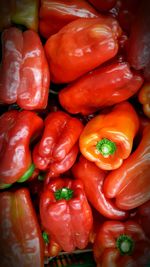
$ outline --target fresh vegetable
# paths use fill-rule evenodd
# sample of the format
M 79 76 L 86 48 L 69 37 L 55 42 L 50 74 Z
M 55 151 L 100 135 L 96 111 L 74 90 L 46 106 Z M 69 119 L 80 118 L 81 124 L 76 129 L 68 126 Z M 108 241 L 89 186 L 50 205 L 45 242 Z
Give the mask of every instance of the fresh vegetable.
M 101 18 L 84 18 L 78 19 L 70 23 L 65 26 L 57 33 L 50 37 L 47 41 L 45 45 L 45 49 L 49 64 L 51 74 L 51 78 L 54 83 L 66 83 L 74 80 L 91 70 L 97 67 L 108 60 L 112 58 L 117 54 L 118 48 L 118 39 L 121 34 L 121 29 L 118 23 L 115 19 L 111 18 L 99 17 Z
M 116 205 L 120 208 L 126 210 L 133 209 L 141 205 L 150 199 L 150 188 L 149 177 L 150 155 L 150 125 L 147 125 L 143 131 L 142 139 L 140 143 L 136 149 L 124 162 L 121 167 L 114 171 L 109 173 L 105 180 L 103 189 L 106 197 L 116 199 Z
M 138 116 L 132 106 L 129 102 L 123 102 L 114 106 L 112 110 L 105 114 L 101 113 L 90 120 L 86 125 L 80 136 L 79 142 L 80 148 L 81 153 L 89 160 L 93 162 L 102 169 L 109 170 L 113 170 L 119 168 L 122 164 L 125 159 L 128 158 L 132 150 L 133 142 L 135 136 L 138 130 L 139 126 L 139 121 Z
M 99 15 L 96 11 L 87 1 L 83 0 L 68 0 L 70 1 L 63 0 L 65 1 L 59 0 L 41 0 L 41 3 L 39 13 L 39 31 L 41 35 L 47 39 L 48 38 L 52 35 L 56 33 L 63 27 L 72 21 L 73 21 L 79 18 L 95 18 Z
M 138 94 L 138 97 L 139 101 L 142 105 L 143 111 L 145 115 L 149 118 L 150 118 L 150 83 L 145 83 L 140 90 Z
M 128 214 L 127 212 L 119 209 L 112 200 L 107 198 L 104 193 L 103 190 L 103 186 L 107 173 L 107 171 L 103 170 L 98 167 L 92 162 L 88 161 L 87 159 L 82 156 L 80 156 L 79 160 L 77 163 L 76 162 L 72 168 L 72 172 L 75 178 L 80 180 L 83 182 L 85 190 L 86 195 L 88 199 L 94 208 L 101 214 L 106 217 L 106 218 L 119 220 L 127 218 Z
M 17 181 L 22 182 L 26 180 L 31 176 L 34 171 L 34 166 L 32 160 L 30 148 L 30 144 L 33 138 L 39 135 L 43 127 L 43 120 L 39 117 L 34 112 L 30 111 L 22 111 L 12 110 L 3 114 L 0 118 L 0 184 L 9 184 L 13 183 Z
M 138 92 L 143 83 L 143 79 L 141 75 L 136 73 L 131 70 L 127 62 L 114 62 L 107 65 L 103 67 L 99 67 L 89 73 L 78 79 L 64 88 L 59 92 L 59 101 L 62 107 L 70 113 L 75 114 L 80 113 L 84 115 L 88 115 L 101 109 L 105 107 L 108 107 L 121 102 L 128 99 Z
M 1 231 L 0 240 L 0 248 L 1 254 L 0 258 L 2 267 L 19 267 L 21 266 L 26 267 L 35 266 L 40 267 L 44 267 L 44 249 L 43 244 L 42 235 L 35 211 L 33 207 L 29 192 L 27 188 L 21 188 L 15 191 L 6 191 L 0 193 L 0 233 Z
M 140 267 L 148 266 L 150 261 L 150 243 L 147 239 L 143 229 L 141 227 L 137 222 L 133 221 L 120 222 L 118 221 L 106 221 L 99 229 L 99 231 L 95 240 L 93 252 L 94 252 L 94 256 L 98 267 L 103 266 L 108 267 L 112 266 L 117 267 L 121 267 L 119 266 L 125 267 L 129 266 Z
M 48 100 L 48 96 L 50 80 L 50 76 L 48 64 L 42 44 L 38 34 L 32 30 L 28 30 L 23 32 L 15 27 L 13 27 L 5 30 L 2 34 L 2 63 L 0 67 L 0 102 L 4 104 L 8 104 L 17 103 L 21 108 L 29 110 L 42 109 L 46 107 Z
M 83 249 L 87 246 L 90 232 L 92 228 L 93 219 L 91 209 L 87 201 L 82 182 L 78 180 L 74 181 L 68 178 L 53 178 L 49 183 L 41 195 L 40 202 L 40 213 L 42 225 L 52 238 L 54 240 L 61 246 L 64 251 L 70 252 L 77 248 Z
M 45 126 L 43 134 L 41 139 L 39 143 L 35 147 L 33 151 L 33 161 L 37 168 L 41 170 L 47 170 L 50 176 L 58 176 L 58 174 L 66 171 L 71 168 L 75 161 L 79 150 L 78 147 L 78 140 L 81 133 L 83 129 L 83 125 L 77 118 L 73 118 L 65 112 L 61 111 L 57 111 L 55 112 L 51 112 L 46 118 L 44 122 Z

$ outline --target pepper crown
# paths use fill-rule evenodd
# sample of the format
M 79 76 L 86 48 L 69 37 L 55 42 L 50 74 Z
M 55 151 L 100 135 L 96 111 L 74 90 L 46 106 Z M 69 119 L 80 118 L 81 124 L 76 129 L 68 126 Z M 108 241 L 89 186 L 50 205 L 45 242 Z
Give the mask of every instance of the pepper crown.
M 100 153 L 105 157 L 107 157 L 115 153 L 115 152 L 117 148 L 116 149 L 116 144 L 110 140 L 106 138 L 105 138 L 101 139 L 101 140 L 97 142 L 96 147 L 99 153 Z
M 70 189 L 66 187 L 62 188 L 58 190 L 54 193 L 56 201 L 57 200 L 62 200 L 60 199 L 70 200 L 72 198 L 73 194 L 73 190 Z
M 130 236 L 124 234 L 120 235 L 117 239 L 116 243 L 116 247 L 117 247 L 121 255 L 131 255 L 133 251 L 134 247 L 134 243 L 133 239 Z

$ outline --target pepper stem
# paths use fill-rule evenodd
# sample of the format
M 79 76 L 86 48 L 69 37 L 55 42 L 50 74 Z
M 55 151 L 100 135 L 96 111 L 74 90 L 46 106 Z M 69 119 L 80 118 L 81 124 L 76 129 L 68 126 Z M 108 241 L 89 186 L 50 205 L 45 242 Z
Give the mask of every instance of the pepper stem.
M 134 242 L 132 238 L 130 236 L 122 234 L 122 235 L 119 236 L 116 242 L 116 245 L 121 255 L 131 255 L 133 251 L 134 247 Z
M 70 189 L 66 187 L 65 187 L 63 188 L 62 188 L 58 190 L 54 193 L 56 201 L 57 200 L 62 200 L 60 199 L 70 200 L 73 196 L 73 190 Z
M 42 234 L 43 239 L 46 244 L 50 243 L 49 242 L 49 238 L 48 233 L 44 231 Z
M 110 155 L 114 154 L 117 148 L 115 143 L 110 140 L 106 138 L 105 138 L 101 139 L 101 140 L 97 142 L 96 147 L 99 153 L 101 153 L 104 157 L 108 157 Z

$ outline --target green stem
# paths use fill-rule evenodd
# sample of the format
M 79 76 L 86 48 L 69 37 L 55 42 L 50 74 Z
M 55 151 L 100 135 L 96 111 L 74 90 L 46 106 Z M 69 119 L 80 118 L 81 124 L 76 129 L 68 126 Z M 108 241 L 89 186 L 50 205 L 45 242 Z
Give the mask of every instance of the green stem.
M 122 234 L 123 235 L 121 235 L 117 238 L 116 245 L 121 255 L 131 255 L 133 251 L 134 247 L 134 242 L 132 238 L 130 236 Z
M 32 175 L 35 169 L 35 165 L 33 164 L 31 164 L 31 166 L 29 168 L 22 177 L 21 176 L 17 182 L 21 183 L 24 182 L 29 179 Z
M 101 140 L 97 142 L 96 147 L 99 153 L 100 153 L 105 157 L 107 157 L 114 154 L 117 148 L 115 143 L 112 141 L 106 138 L 105 138 L 101 139 Z
M 0 184 L 0 189 L 4 189 L 8 188 L 12 186 L 12 184 Z
M 47 232 L 44 231 L 42 234 L 43 239 L 46 244 L 50 243 L 49 242 L 49 237 L 47 233 Z
M 63 200 L 61 199 L 70 200 L 73 196 L 73 190 L 70 189 L 66 187 L 65 187 L 63 188 L 62 188 L 58 190 L 54 193 L 56 201 L 57 200 Z

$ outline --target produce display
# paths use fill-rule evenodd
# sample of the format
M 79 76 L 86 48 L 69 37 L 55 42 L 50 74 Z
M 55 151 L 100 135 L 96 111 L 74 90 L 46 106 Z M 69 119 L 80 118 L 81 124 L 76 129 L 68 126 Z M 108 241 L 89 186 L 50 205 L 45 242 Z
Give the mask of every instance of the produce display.
M 10 0 L 8 5 L 7 1 L 2 0 L 0 6 L 0 55 L 1 59 L 0 70 L 0 267 L 81 267 L 150 267 L 150 26 L 150 1 L 126 0 L 64 0 Z

